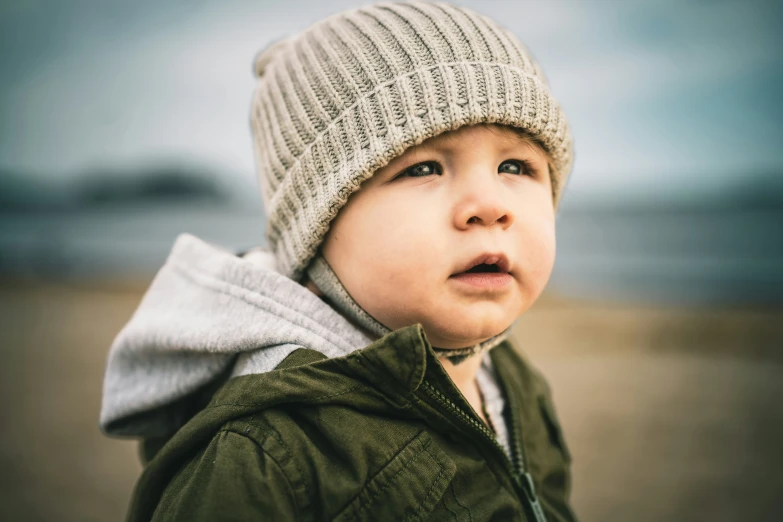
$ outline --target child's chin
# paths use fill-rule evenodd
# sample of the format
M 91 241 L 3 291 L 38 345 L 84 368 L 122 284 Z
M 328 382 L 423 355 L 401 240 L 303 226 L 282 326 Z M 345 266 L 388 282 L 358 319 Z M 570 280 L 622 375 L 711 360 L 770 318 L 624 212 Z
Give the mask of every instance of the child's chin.
M 432 344 L 437 347 L 442 348 L 458 349 L 470 347 L 493 337 L 505 331 L 511 324 L 509 321 L 497 320 L 495 321 L 472 324 L 468 321 L 461 323 L 458 328 L 453 325 L 444 325 L 440 328 L 434 328 L 432 334 L 428 334 Z

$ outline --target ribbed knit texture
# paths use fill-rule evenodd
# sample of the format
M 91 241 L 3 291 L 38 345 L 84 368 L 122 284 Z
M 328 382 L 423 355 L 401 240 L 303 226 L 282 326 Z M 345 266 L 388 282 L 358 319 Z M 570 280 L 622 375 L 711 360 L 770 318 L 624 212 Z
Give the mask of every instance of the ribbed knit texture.
M 323 240 L 332 219 L 364 180 L 410 147 L 438 134 L 470 124 L 499 123 L 526 129 L 543 143 L 552 160 L 553 197 L 556 208 L 573 162 L 572 138 L 565 115 L 550 93 L 543 74 L 522 43 L 507 30 L 470 10 L 440 3 L 411 2 L 374 5 L 334 15 L 289 38 L 272 45 L 257 57 L 255 70 L 259 80 L 251 114 L 256 162 L 268 220 L 267 237 L 282 272 L 297 280 Z

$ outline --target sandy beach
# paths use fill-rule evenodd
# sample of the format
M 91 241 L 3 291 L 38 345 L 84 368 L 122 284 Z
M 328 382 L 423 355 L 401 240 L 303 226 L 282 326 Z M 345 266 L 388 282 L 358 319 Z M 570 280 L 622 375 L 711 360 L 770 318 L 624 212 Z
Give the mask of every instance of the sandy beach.
M 573 458 L 573 503 L 582 521 L 780 521 L 778 501 L 783 482 L 783 310 L 677 308 L 572 301 L 546 295 L 518 321 L 515 334 L 526 355 L 548 376 Z M 109 344 L 139 302 L 147 282 L 73 284 L 5 281 L 0 288 L 0 348 L 4 357 L 0 370 L 0 406 L 4 421 L 0 433 L 0 519 L 11 521 L 109 521 L 122 519 L 140 466 L 134 442 L 108 439 L 97 428 L 102 374 Z

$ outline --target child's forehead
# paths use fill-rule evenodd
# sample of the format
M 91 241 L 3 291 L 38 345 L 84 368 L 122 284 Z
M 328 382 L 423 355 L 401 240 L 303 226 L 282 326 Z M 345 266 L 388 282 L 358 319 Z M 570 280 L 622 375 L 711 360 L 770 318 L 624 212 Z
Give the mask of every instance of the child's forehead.
M 500 146 L 516 146 L 520 145 L 533 146 L 537 145 L 532 141 L 528 132 L 524 129 L 498 124 L 475 124 L 461 127 L 455 130 L 449 131 L 427 139 L 420 144 L 406 150 L 404 154 L 421 150 L 425 150 L 434 148 L 447 150 L 454 149 L 458 150 L 467 144 L 479 140 L 489 140 Z

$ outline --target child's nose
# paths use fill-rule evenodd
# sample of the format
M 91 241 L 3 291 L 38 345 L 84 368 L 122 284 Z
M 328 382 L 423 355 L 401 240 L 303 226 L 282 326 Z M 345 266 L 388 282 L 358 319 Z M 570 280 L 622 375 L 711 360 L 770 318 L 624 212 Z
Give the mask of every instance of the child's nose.
M 501 195 L 491 189 L 485 188 L 473 191 L 458 205 L 454 217 L 456 227 L 461 230 L 466 230 L 476 226 L 493 226 L 498 225 L 505 230 L 513 224 L 515 217 L 510 207 L 505 204 Z

